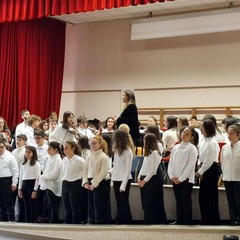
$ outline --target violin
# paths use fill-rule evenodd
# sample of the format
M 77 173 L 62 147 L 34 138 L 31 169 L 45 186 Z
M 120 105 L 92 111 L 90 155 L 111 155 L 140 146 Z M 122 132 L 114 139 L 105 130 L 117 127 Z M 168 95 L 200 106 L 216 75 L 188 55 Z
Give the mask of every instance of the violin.
M 78 126 L 73 122 L 68 130 L 68 131 L 74 135 L 77 141 L 78 140 L 83 136 L 83 135 L 79 133 L 78 128 Z

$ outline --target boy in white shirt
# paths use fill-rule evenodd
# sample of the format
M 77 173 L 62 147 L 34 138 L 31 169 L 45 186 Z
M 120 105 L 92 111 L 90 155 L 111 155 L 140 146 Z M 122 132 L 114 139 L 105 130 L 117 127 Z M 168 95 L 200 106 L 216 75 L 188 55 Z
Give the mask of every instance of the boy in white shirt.
M 27 138 L 26 135 L 22 134 L 19 134 L 17 137 L 16 136 L 17 140 L 16 144 L 17 148 L 13 150 L 12 154 L 13 154 L 17 162 L 19 171 L 20 171 L 20 167 L 24 160 L 25 153 L 26 147 Z M 23 199 L 18 197 L 17 192 L 17 190 L 15 195 L 14 193 L 14 204 L 17 196 L 18 204 L 18 217 L 17 221 L 20 222 L 25 222 L 24 207 Z
M 48 150 L 48 145 L 45 141 L 45 132 L 42 130 L 35 130 L 34 133 L 34 138 L 37 146 L 36 147 L 37 154 L 38 158 L 38 162 L 40 163 L 41 167 L 41 173 L 43 173 L 47 161 L 49 157 Z M 37 192 L 38 194 L 37 203 L 36 201 L 37 209 L 37 221 L 40 222 L 48 222 L 48 206 L 46 196 L 46 190 L 42 190 L 40 187 Z

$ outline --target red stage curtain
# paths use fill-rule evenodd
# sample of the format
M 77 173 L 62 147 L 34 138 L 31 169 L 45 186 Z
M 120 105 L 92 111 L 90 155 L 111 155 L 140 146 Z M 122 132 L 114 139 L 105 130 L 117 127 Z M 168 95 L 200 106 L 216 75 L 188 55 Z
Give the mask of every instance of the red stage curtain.
M 159 2 L 164 2 L 165 0 L 1 0 L 0 3 L 0 22 L 11 21 L 34 19 L 48 16 L 52 16 L 66 14 L 91 11 L 107 9 L 124 7 L 150 3 Z M 175 1 L 173 0 L 167 0 L 165 1 Z
M 65 23 L 50 19 L 43 18 L 34 20 L 5 23 L 0 24 L 0 103 L 1 101 L 0 116 L 5 118 L 10 126 L 14 126 L 21 121 L 20 114 L 23 109 L 29 109 L 31 113 L 37 114 L 43 118 L 48 117 L 51 111 L 59 112 L 62 87 L 64 62 L 65 42 Z

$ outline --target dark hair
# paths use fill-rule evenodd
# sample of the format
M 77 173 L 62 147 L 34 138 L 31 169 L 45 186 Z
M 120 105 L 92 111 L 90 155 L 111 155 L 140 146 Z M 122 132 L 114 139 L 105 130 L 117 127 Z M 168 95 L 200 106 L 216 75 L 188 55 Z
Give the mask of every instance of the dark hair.
M 36 148 L 33 146 L 27 146 L 26 149 L 27 150 L 31 151 L 33 154 L 33 155 L 30 161 L 30 166 L 34 166 L 38 160 Z M 24 155 L 24 160 L 22 164 L 23 165 L 28 161 L 26 157 Z
M 212 120 L 212 122 L 213 122 L 215 127 L 215 131 L 221 134 L 222 134 L 221 130 L 218 128 L 216 119 L 213 115 L 209 114 L 208 114 L 204 116 L 202 120 L 203 121 L 207 120 L 208 119 Z M 216 133 L 215 134 L 216 136 Z
M 105 121 L 103 127 L 103 128 L 107 128 L 107 123 L 109 119 L 113 119 L 114 124 L 113 125 L 113 130 L 117 129 L 116 128 L 116 124 L 114 118 L 115 117 L 108 117 Z
M 177 126 L 177 117 L 173 116 L 167 116 L 166 121 L 167 119 L 168 124 L 168 128 L 166 129 L 176 128 Z
M 189 123 L 187 117 L 183 116 L 179 116 L 181 117 L 178 117 L 178 119 L 181 123 L 181 126 L 189 126 Z
M 133 91 L 131 90 L 125 90 L 122 92 L 124 92 L 128 99 L 128 102 L 131 103 L 136 104 L 135 96 Z
M 160 152 L 158 146 L 158 142 L 155 134 L 151 133 L 147 133 L 144 138 L 144 145 L 145 149 L 144 156 L 149 156 L 155 149 L 160 155 Z
M 202 122 L 202 127 L 203 127 L 206 134 L 207 139 L 208 137 L 212 137 L 216 135 L 216 131 L 214 122 L 212 121 L 213 120 L 207 119 L 206 120 Z
M 39 124 L 39 128 L 42 130 L 44 130 L 43 127 L 43 125 L 47 123 L 49 126 L 49 122 L 46 120 L 45 120 L 41 121 L 41 123 Z
M 113 134 L 113 140 L 114 150 L 119 153 L 120 156 L 123 152 L 123 151 L 127 149 L 130 144 L 128 133 L 124 131 L 120 130 L 115 130 Z
M 112 148 L 113 142 L 112 140 L 113 134 L 111 133 L 112 134 L 108 133 L 104 133 L 103 132 L 102 137 L 107 144 L 108 148 L 108 150 L 107 154 L 110 158 L 111 157 L 113 156 L 113 152 Z
M 34 136 L 39 136 L 43 138 L 45 137 L 45 132 L 41 129 L 37 129 L 39 130 L 34 130 Z
M 179 132 L 180 136 L 180 142 L 181 140 L 181 135 L 184 130 L 185 128 L 186 130 L 186 128 L 190 130 L 192 138 L 190 141 L 191 143 L 197 147 L 199 142 L 199 136 L 197 132 L 193 127 L 189 126 L 185 126 L 181 128 Z
M 80 138 L 78 140 L 78 145 L 79 145 L 81 149 L 90 149 L 89 140 L 90 139 L 86 136 L 80 136 Z
M 67 141 L 64 143 L 70 145 L 73 150 L 74 148 L 74 154 L 80 156 L 81 156 L 81 152 L 78 144 L 73 141 Z
M 68 125 L 68 120 L 67 122 L 68 117 L 72 115 L 73 117 L 73 113 L 71 111 L 67 111 L 63 113 L 63 118 L 62 127 L 65 129 L 67 129 L 71 126 Z
M 155 134 L 156 137 L 159 142 L 163 142 L 162 141 L 160 133 L 159 128 L 157 125 L 151 125 L 147 126 L 145 133 L 151 133 Z
M 17 134 L 17 139 L 21 139 L 26 142 L 27 140 L 27 136 L 24 134 L 19 134 L 18 136 Z
M 51 142 L 47 145 L 49 146 L 56 150 L 57 150 L 58 154 L 59 153 L 61 152 L 61 148 L 59 143 L 54 141 L 52 142 Z
M 224 125 L 225 123 L 226 132 L 228 130 L 229 126 L 233 125 L 234 124 L 238 123 L 239 119 L 235 117 L 227 117 L 223 119 L 222 122 Z

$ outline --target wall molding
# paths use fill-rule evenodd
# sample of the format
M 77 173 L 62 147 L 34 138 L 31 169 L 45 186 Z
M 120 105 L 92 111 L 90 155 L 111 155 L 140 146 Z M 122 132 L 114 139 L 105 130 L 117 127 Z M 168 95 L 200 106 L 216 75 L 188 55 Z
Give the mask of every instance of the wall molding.
M 93 93 L 100 92 L 98 93 L 107 92 L 120 92 L 123 90 L 117 89 L 111 90 L 107 89 L 109 90 L 82 90 L 68 91 L 62 91 L 62 94 L 69 93 Z
M 200 86 L 184 87 L 172 87 L 156 88 L 137 88 L 133 90 L 135 91 L 158 91 L 175 90 L 185 90 L 202 89 L 215 89 L 232 88 L 240 88 L 240 85 L 226 85 L 222 86 Z

